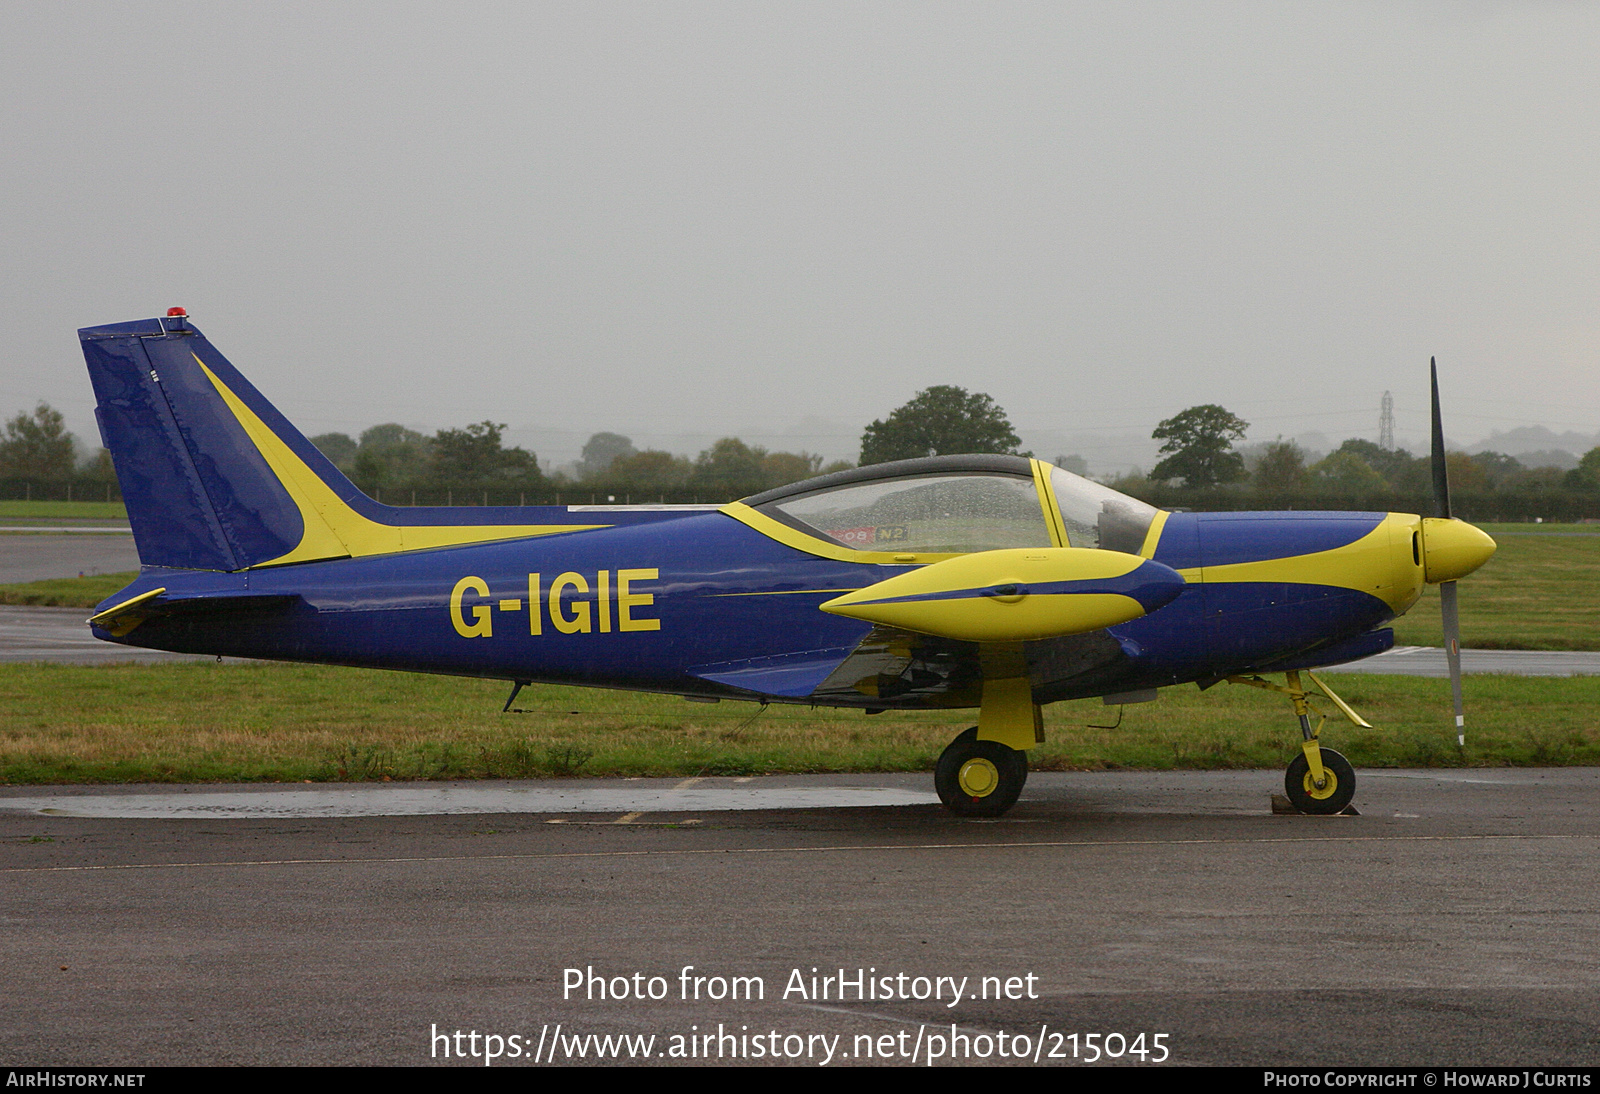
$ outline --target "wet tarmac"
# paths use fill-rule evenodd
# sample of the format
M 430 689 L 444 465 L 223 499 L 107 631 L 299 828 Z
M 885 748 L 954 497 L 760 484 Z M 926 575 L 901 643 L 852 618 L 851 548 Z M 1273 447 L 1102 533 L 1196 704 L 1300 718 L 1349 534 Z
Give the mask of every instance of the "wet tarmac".
M 177 654 L 102 641 L 94 637 L 86 623 L 91 609 L 73 608 L 0 606 L 0 663 L 37 662 L 90 665 L 131 662 L 152 663 L 175 661 L 216 660 L 214 656 Z
M 133 537 L 125 532 L 109 533 L 96 529 L 75 529 L 69 534 L 28 534 L 18 527 L 0 527 L 0 584 L 6 584 L 110 573 L 134 572 L 141 568 Z
M 1269 803 L 1281 772 L 1034 773 L 1016 810 L 1000 821 L 961 821 L 934 805 L 779 808 L 791 790 L 928 792 L 925 774 L 705 780 L 704 789 L 763 795 L 769 808 L 639 811 L 670 804 L 666 780 L 502 784 L 448 789 L 554 791 L 631 790 L 604 812 L 164 818 L 42 814 L 27 803 L 172 799 L 172 788 L 3 788 L 0 797 L 25 808 L 0 811 L 0 953 L 8 993 L 0 1054 L 28 1064 L 468 1064 L 524 1065 L 538 1063 L 689 1062 L 918 1064 L 937 1063 L 1085 1065 L 1092 1041 L 1117 1064 L 1594 1066 L 1600 1059 L 1599 771 L 1360 771 L 1359 817 L 1273 816 Z M 335 802 L 351 789 L 399 801 L 406 787 L 307 787 Z M 249 790 L 267 800 L 290 788 Z

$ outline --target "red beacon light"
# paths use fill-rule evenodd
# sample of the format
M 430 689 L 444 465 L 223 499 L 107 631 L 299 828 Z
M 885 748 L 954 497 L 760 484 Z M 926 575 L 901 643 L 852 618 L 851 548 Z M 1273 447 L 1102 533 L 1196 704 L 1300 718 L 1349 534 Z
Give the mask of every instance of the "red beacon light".
M 166 315 L 170 318 L 182 318 L 187 317 L 186 309 L 180 306 L 175 306 L 168 309 Z

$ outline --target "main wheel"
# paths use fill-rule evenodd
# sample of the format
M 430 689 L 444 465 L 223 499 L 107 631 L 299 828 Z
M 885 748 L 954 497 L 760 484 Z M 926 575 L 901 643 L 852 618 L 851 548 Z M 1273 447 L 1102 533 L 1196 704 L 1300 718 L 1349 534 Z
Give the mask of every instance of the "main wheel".
M 1014 805 L 1026 781 L 1027 771 L 1026 754 L 996 742 L 977 740 L 977 728 L 973 727 L 959 735 L 943 752 L 936 766 L 935 777 L 936 788 L 941 800 L 951 810 L 961 816 L 994 817 L 1002 815 Z
M 1352 802 L 1355 786 L 1355 774 L 1349 762 L 1338 752 L 1321 747 L 1320 756 L 1327 782 L 1321 789 L 1315 786 L 1306 757 L 1302 751 L 1289 765 L 1285 777 L 1285 792 L 1291 803 L 1303 814 L 1320 815 L 1333 815 L 1341 812 Z

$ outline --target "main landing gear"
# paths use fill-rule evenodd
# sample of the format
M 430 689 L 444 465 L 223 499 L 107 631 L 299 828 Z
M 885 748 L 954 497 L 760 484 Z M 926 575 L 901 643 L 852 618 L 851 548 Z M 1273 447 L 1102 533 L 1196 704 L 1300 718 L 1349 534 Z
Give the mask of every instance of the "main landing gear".
M 977 739 L 978 727 L 974 726 L 957 736 L 943 752 L 936 766 L 935 781 L 937 791 L 943 804 L 958 815 L 973 817 L 998 817 L 1010 809 L 1016 802 L 1026 781 L 1028 770 L 1026 753 L 997 742 Z
M 1000 817 L 1015 804 L 1027 779 L 1026 749 L 1044 741 L 1042 714 L 1034 700 L 1021 643 L 995 643 L 980 647 L 984 674 L 978 725 L 959 734 L 941 754 L 935 769 L 935 785 L 942 803 L 953 812 L 964 817 Z
M 1321 747 L 1319 737 L 1327 716 L 1320 711 L 1317 725 L 1313 729 L 1309 718 L 1312 708 L 1309 693 L 1301 687 L 1299 671 L 1285 673 L 1285 686 L 1279 686 L 1258 676 L 1229 677 L 1227 681 L 1282 693 L 1290 698 L 1302 731 L 1302 751 L 1288 766 L 1285 776 L 1285 793 L 1291 804 L 1302 814 L 1335 815 L 1347 810 L 1353 798 L 1355 783 L 1354 769 L 1339 752 Z M 1310 671 L 1306 675 L 1325 697 L 1353 724 L 1366 728 L 1372 727 Z

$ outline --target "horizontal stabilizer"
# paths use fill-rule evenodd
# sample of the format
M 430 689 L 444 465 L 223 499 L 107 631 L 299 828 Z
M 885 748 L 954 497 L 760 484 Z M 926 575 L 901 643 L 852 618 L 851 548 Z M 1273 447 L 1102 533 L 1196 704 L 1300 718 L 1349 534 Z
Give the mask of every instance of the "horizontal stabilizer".
M 233 613 L 280 610 L 303 600 L 297 595 L 254 593 L 212 593 L 172 594 L 164 587 L 145 592 L 104 610 L 89 618 L 88 623 L 117 637 L 123 636 L 150 618 L 161 616 Z

